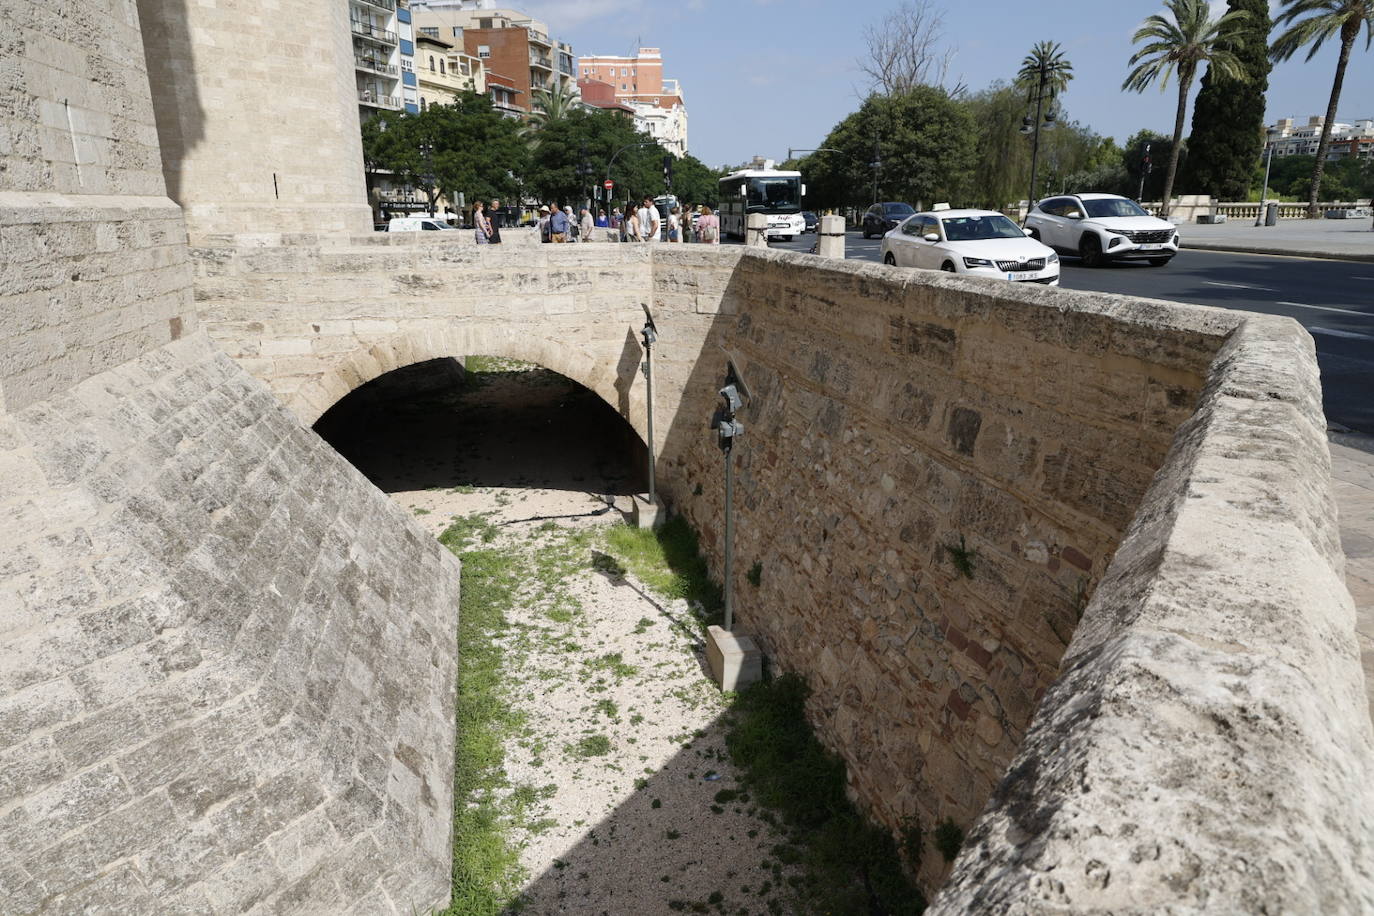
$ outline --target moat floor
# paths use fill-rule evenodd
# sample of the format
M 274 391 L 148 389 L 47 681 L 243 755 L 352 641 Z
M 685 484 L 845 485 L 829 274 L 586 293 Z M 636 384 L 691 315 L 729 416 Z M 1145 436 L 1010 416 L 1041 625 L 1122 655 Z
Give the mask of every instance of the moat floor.
M 542 371 L 494 374 L 436 416 L 433 409 L 392 412 L 340 449 L 437 537 L 457 519 L 478 531 L 467 549 L 497 549 L 517 563 L 524 581 L 503 641 L 508 700 L 524 721 L 505 746 L 505 791 L 520 800 L 509 826 L 524 874 L 516 909 L 522 913 L 642 916 L 680 912 L 758 914 L 798 912 L 789 896 L 786 838 L 763 818 L 739 786 L 724 746 L 726 702 L 705 673 L 700 631 L 685 600 L 662 598 L 600 551 L 610 528 L 623 523 L 639 473 L 625 459 L 624 438 L 611 429 L 594 396 Z

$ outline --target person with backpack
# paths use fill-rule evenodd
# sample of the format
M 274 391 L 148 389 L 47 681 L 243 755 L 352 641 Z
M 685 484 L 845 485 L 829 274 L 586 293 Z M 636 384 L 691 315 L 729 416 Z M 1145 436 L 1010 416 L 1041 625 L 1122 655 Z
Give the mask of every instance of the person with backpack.
M 696 231 L 699 242 L 707 244 L 720 244 L 719 221 L 709 206 L 703 205 L 696 224 Z

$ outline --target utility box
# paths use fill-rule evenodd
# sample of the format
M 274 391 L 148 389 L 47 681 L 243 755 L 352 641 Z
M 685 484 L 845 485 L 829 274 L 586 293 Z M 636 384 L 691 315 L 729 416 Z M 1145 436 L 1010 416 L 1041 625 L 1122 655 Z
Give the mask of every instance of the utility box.
M 1197 222 L 1200 224 L 1221 224 L 1227 222 L 1227 215 L 1218 213 L 1205 213 L 1197 215 Z

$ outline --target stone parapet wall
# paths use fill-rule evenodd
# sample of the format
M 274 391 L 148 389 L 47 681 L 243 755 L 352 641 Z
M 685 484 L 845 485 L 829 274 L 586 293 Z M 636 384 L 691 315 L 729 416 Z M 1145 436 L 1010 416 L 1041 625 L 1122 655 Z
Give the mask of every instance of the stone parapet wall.
M 1164 912 L 1364 913 L 1374 911 L 1374 746 L 1354 632 L 1354 606 L 1344 584 L 1317 367 L 1311 338 L 1290 320 L 1248 314 L 1217 355 L 1198 409 L 1185 423 L 1063 658 L 1063 673 L 1048 693 L 1016 758 L 988 804 L 931 913 Z
M 88 379 L 65 393 L 0 418 L 0 726 L 0 904 L 6 914 L 69 912 L 172 913 L 324 911 L 366 914 L 424 912 L 447 901 L 450 866 L 458 582 L 456 561 L 400 509 L 278 405 L 267 390 L 197 334 Z
M 875 815 L 896 829 L 915 821 L 929 834 L 943 817 L 971 825 L 1018 748 L 1079 620 L 1180 425 L 1194 409 L 1209 362 L 1237 319 L 1226 312 L 832 262 L 767 251 L 714 263 L 699 251 L 655 251 L 655 300 L 699 307 L 705 295 L 734 317 L 721 323 L 702 384 L 722 384 L 726 351 L 734 356 L 753 395 L 742 415 L 747 433 L 736 453 L 736 616 L 780 666 L 805 673 L 814 690 L 810 710 L 823 738 L 849 762 L 851 788 Z M 700 416 L 700 432 L 666 455 L 665 487 L 699 531 L 717 570 L 721 569 L 722 464 Z M 928 845 L 923 878 L 937 883 L 943 862 Z M 758 562 L 761 586 L 749 585 L 742 574 Z M 967 549 L 971 577 L 955 561 Z

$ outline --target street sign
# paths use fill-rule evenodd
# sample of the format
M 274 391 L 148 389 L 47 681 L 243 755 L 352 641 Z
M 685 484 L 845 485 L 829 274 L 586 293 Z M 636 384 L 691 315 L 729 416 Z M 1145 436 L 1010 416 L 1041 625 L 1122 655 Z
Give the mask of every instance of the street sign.
M 614 186 L 614 182 L 610 179 L 606 179 L 603 183 L 604 190 L 612 190 Z

